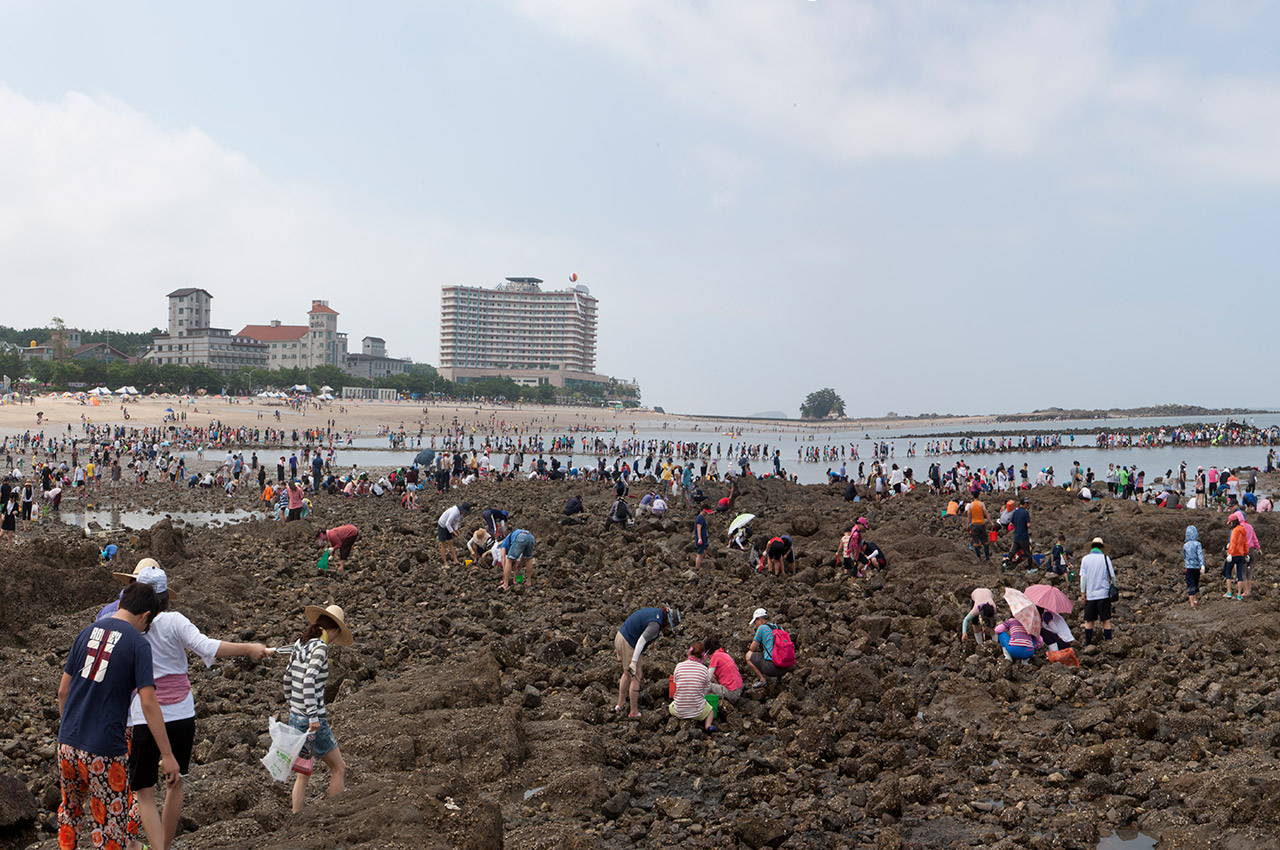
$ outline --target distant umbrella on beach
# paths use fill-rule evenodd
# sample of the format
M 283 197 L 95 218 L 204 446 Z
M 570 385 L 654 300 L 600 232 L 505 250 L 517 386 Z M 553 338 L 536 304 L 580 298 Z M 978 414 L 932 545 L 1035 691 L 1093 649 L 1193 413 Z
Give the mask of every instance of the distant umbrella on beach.
M 425 448 L 417 454 L 414 461 L 415 465 L 427 467 L 432 466 L 436 454 L 434 450 L 430 448 Z
M 740 528 L 746 526 L 757 517 L 753 514 L 745 513 L 736 517 L 731 523 L 727 532 L 730 537 Z

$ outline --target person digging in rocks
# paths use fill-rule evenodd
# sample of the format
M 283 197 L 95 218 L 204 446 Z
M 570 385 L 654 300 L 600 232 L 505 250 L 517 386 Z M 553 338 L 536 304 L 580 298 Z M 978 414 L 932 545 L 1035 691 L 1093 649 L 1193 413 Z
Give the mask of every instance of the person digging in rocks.
M 515 529 L 497 545 L 497 551 L 502 556 L 503 578 L 499 588 L 505 592 L 511 586 L 513 572 L 518 571 L 524 582 L 531 583 L 535 539 L 532 533 L 524 529 Z
M 975 588 L 971 594 L 973 606 L 962 622 L 960 638 L 962 642 L 967 638 L 969 626 L 972 621 L 974 635 L 976 643 L 981 644 L 988 637 L 994 634 L 995 624 L 995 611 L 993 594 L 989 588 Z
M 664 627 L 673 635 L 681 620 L 680 613 L 669 605 L 658 607 L 642 608 L 631 614 L 616 633 L 614 644 L 622 670 L 619 682 L 618 699 L 613 712 L 621 712 L 628 702 L 630 710 L 628 715 L 629 719 L 640 719 L 639 701 L 642 679 L 642 654 L 646 648 L 659 638 Z
M 319 546 L 323 548 L 327 547 L 336 554 L 338 560 L 337 571 L 343 571 L 347 562 L 351 555 L 353 547 L 360 537 L 359 530 L 355 525 L 348 524 L 319 532 L 317 540 Z
M 444 511 L 438 519 L 437 536 L 443 565 L 448 566 L 451 560 L 455 565 L 460 563 L 452 541 L 459 532 L 462 523 L 463 517 L 470 513 L 471 506 L 467 501 L 451 507 Z

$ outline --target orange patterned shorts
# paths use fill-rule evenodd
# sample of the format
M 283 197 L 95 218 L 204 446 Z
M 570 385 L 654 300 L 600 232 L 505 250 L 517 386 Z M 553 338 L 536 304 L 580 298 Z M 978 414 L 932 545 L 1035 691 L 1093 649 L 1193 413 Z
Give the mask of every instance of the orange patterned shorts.
M 127 775 L 127 756 L 111 757 L 98 756 L 64 744 L 59 744 L 58 753 L 61 782 L 62 800 L 58 813 L 59 827 L 59 850 L 76 850 L 78 839 L 78 829 L 85 815 L 85 804 L 88 802 L 91 845 L 98 850 L 124 850 L 126 841 L 137 837 L 136 833 L 127 835 L 128 812 L 133 801 Z

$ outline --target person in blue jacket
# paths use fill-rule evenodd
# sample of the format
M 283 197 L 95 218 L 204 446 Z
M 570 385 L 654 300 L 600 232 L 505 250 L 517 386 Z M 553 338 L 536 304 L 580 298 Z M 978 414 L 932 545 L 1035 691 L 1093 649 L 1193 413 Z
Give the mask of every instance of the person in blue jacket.
M 619 685 L 618 699 L 613 711 L 620 712 L 629 700 L 629 715 L 631 719 L 640 719 L 639 700 L 642 678 L 642 654 L 647 646 L 653 643 L 660 635 L 664 627 L 673 635 L 681 619 L 679 612 L 668 605 L 658 607 L 642 608 L 630 615 L 618 630 L 614 643 L 622 669 Z
M 1198 604 L 1199 581 L 1204 567 L 1203 547 L 1199 541 L 1197 528 L 1193 525 L 1186 527 L 1183 551 L 1186 586 L 1190 605 L 1194 606 Z

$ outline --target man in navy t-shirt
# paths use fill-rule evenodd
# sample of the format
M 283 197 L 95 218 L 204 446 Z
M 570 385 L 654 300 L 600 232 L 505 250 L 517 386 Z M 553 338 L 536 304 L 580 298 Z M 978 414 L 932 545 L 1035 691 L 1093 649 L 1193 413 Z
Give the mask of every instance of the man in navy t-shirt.
M 58 751 L 63 805 L 59 809 L 59 847 L 77 847 L 77 832 L 87 806 L 95 846 L 121 846 L 139 837 L 125 835 L 133 795 L 128 783 L 126 726 L 133 691 L 137 690 L 146 722 L 160 751 L 163 770 L 169 785 L 178 780 L 179 768 L 171 750 L 155 691 L 151 647 L 142 634 L 161 607 L 152 586 L 138 581 L 124 590 L 116 613 L 94 623 L 79 634 L 68 657 L 57 695 L 61 718 Z

